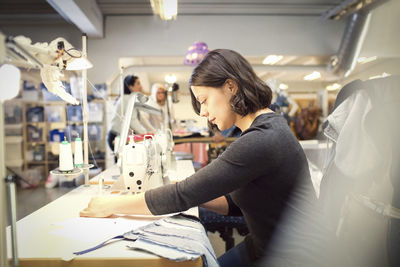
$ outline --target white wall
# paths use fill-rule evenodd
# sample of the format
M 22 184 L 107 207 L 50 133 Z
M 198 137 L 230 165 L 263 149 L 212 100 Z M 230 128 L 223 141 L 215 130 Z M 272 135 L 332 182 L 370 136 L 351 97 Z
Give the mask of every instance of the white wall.
M 94 83 L 102 83 L 111 77 L 118 69 L 118 61 L 119 57 L 140 56 L 183 56 L 189 46 L 195 41 L 205 41 L 211 49 L 218 48 L 228 48 L 236 50 L 247 56 L 272 54 L 295 55 L 330 55 L 335 54 L 339 46 L 346 21 L 322 21 L 317 17 L 293 16 L 179 16 L 176 21 L 169 22 L 161 21 L 157 16 L 110 16 L 105 18 L 105 39 L 89 39 L 88 48 L 89 59 L 94 63 L 94 68 L 89 70 L 88 77 Z M 400 36 L 397 25 L 400 25 L 400 0 L 391 0 L 374 10 L 368 34 L 364 45 L 361 54 L 366 56 L 375 55 L 389 57 L 400 57 Z M 57 21 L 52 24 L 33 23 L 29 25 L 0 25 L 0 30 L 9 35 L 24 35 L 31 38 L 33 42 L 48 42 L 60 36 L 64 37 L 77 48 L 81 48 L 81 34 L 75 26 Z
M 89 56 L 95 67 L 89 71 L 89 78 L 96 82 L 100 82 L 118 69 L 118 57 L 143 56 L 184 56 L 187 49 L 194 41 L 205 41 L 211 49 L 220 48 L 228 48 L 236 50 L 245 55 L 265 55 L 270 54 L 307 55 L 334 54 L 338 48 L 344 23 L 331 21 L 323 22 L 316 17 L 286 17 L 252 16 L 180 16 L 176 21 L 168 22 L 162 21 L 153 16 L 137 16 L 115 17 L 106 17 L 105 39 L 89 40 Z
M 94 68 L 88 71 L 88 76 L 92 83 L 103 83 L 110 79 L 118 70 L 118 61 L 119 57 L 148 56 L 183 56 L 190 45 L 195 41 L 205 41 L 211 49 L 218 48 L 228 48 L 236 50 L 247 56 L 251 56 L 271 54 L 296 55 L 330 55 L 335 54 L 339 46 L 346 21 L 321 21 L 318 17 L 292 16 L 288 17 L 278 16 L 179 16 L 176 21 L 168 22 L 162 21 L 156 16 L 111 16 L 105 18 L 105 39 L 89 39 L 88 48 L 89 59 L 94 63 Z M 400 36 L 397 25 L 400 25 L 400 0 L 391 0 L 374 10 L 369 31 L 360 55 L 369 56 L 375 55 L 389 57 L 400 57 Z M 0 26 L 1 31 L 14 36 L 22 34 L 31 38 L 33 42 L 48 42 L 60 36 L 64 37 L 74 46 L 81 49 L 81 34 L 77 28 L 70 24 L 57 22 L 51 25 L 47 24 L 15 25 Z M 183 98 L 177 109 L 187 110 L 190 105 L 189 98 Z M 379 68 L 390 69 L 397 68 L 398 64 L 393 62 L 392 66 Z M 354 74 L 350 78 L 362 77 L 362 74 Z
M 384 3 L 384 4 L 373 10 L 369 29 L 361 53 L 362 56 L 374 56 L 391 58 L 395 57 L 400 58 L 400 0 L 391 0 Z
M 201 117 L 194 112 L 191 102 L 191 96 L 187 94 L 183 95 L 184 94 L 180 94 L 179 97 L 179 103 L 175 104 L 174 105 L 174 113 L 176 121 L 191 119 L 192 119 L 198 122 L 194 123 L 198 126 L 203 127 L 207 127 L 207 119 L 203 117 Z

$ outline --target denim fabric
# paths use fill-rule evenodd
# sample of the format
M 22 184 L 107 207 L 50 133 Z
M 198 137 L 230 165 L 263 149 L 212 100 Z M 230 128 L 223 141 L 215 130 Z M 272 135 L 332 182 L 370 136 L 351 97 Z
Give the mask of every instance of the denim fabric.
M 200 222 L 183 215 L 176 215 L 176 216 L 165 218 L 110 239 L 94 247 L 78 252 L 74 252 L 75 255 L 82 255 L 97 249 L 115 241 L 124 239 L 134 241 L 128 248 L 135 249 L 140 249 L 177 262 L 190 260 L 194 260 L 200 257 L 203 257 L 203 266 L 208 267 L 218 267 L 217 259 L 203 227 Z
M 245 242 L 241 242 L 241 243 L 234 247 L 218 258 L 218 262 L 220 266 L 221 267 L 239 266 L 243 267 L 247 267 L 254 266 L 250 261 L 247 251 L 246 247 Z
M 204 229 L 200 222 L 186 218 L 184 218 L 178 215 L 160 220 L 125 234 L 124 237 L 136 241 L 127 247 L 134 249 L 141 249 L 169 259 L 176 261 L 193 260 L 201 256 L 203 257 L 203 266 L 218 266 L 217 260 L 211 245 Z

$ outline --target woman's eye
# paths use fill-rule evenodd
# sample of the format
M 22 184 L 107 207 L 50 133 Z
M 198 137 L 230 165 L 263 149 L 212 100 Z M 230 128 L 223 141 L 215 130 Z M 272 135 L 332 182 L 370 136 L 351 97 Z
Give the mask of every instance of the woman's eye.
M 201 105 L 205 104 L 206 100 L 202 100 L 204 101 L 200 102 Z

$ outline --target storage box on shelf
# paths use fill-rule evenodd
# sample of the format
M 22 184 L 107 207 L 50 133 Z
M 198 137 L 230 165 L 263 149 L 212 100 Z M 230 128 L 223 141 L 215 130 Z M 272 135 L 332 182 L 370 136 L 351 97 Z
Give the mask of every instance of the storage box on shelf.
M 44 106 L 44 102 L 40 101 L 24 101 L 23 124 L 23 139 L 24 161 L 24 178 L 33 178 L 29 180 L 30 185 L 22 185 L 23 187 L 27 187 L 38 184 L 45 181 L 48 168 L 47 169 L 46 148 L 46 135 L 47 129 L 46 116 Z
M 22 144 L 23 144 L 23 103 L 20 99 L 15 101 L 6 101 L 4 104 L 4 123 L 5 143 L 5 147 L 6 155 L 5 160 L 6 166 L 17 170 L 18 171 L 22 171 L 24 161 Z
M 6 166 L 10 167 L 17 168 L 22 171 L 23 163 L 23 159 L 22 148 L 23 140 L 22 136 L 6 136 L 5 139 L 5 145 L 6 145 L 5 149 L 7 152 L 5 160 Z
M 45 98 L 52 101 L 33 101 L 27 93 L 25 99 L 21 98 L 5 102 L 5 114 L 6 158 L 6 165 L 15 169 L 23 172 L 25 178 L 29 178 L 31 184 L 35 185 L 40 183 L 44 183 L 50 171 L 58 166 L 59 142 L 63 140 L 65 135 L 69 141 L 73 141 L 78 135 L 83 137 L 82 109 L 81 106 L 71 106 L 63 101 L 56 101 L 48 96 Z M 96 100 L 88 104 L 88 116 L 89 156 L 89 163 L 96 163 L 96 167 L 104 170 L 105 164 L 104 158 L 106 129 L 103 115 L 105 107 L 104 100 Z M 29 91 L 35 91 L 31 87 Z M 25 187 L 32 186 L 24 184 Z
M 36 88 L 34 84 L 30 82 L 25 80 L 23 83 L 22 99 L 26 101 L 39 101 L 41 97 L 40 91 Z

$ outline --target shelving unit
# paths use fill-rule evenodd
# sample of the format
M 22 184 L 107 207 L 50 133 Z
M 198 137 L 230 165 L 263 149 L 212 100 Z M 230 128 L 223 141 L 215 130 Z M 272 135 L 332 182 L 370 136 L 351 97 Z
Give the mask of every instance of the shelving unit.
M 21 149 L 21 166 L 11 166 L 16 167 L 21 171 L 25 171 L 35 168 L 40 168 L 41 182 L 44 182 L 50 171 L 58 166 L 58 145 L 60 140 L 51 140 L 50 132 L 57 129 L 64 133 L 68 140 L 72 141 L 77 136 L 72 133 L 71 125 L 75 125 L 83 127 L 82 120 L 78 121 L 70 121 L 68 118 L 67 109 L 69 105 L 62 101 L 25 101 L 21 99 L 17 99 L 10 101 L 21 107 L 22 118 L 19 123 L 5 123 L 5 129 L 23 129 L 18 132 L 21 135 L 16 135 L 8 138 L 10 142 L 18 136 Z M 106 131 L 107 127 L 104 118 L 95 118 L 95 116 L 90 116 L 91 111 L 89 110 L 89 156 L 89 163 L 94 164 L 104 170 L 105 166 L 106 136 Z M 101 114 L 105 117 L 105 100 L 95 100 L 89 103 L 89 109 L 92 104 L 96 104 L 98 109 L 96 113 Z M 28 112 L 35 108 L 44 111 L 37 118 L 33 118 Z M 49 108 L 51 110 L 58 110 L 59 114 L 52 113 L 53 118 L 48 117 L 50 112 L 45 110 Z M 90 135 L 90 129 L 97 129 L 97 133 Z M 102 158 L 97 157 L 101 154 Z M 79 105 L 75 107 L 81 108 Z M 79 134 L 82 138 L 82 133 Z

